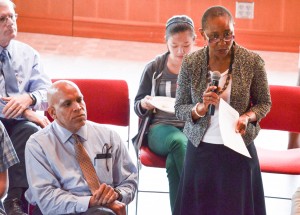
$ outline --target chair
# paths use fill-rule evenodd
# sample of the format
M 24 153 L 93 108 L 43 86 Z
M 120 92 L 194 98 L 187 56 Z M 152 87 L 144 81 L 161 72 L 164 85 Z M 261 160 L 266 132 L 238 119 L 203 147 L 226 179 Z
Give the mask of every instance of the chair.
M 139 189 L 140 169 L 143 167 L 140 165 L 148 166 L 146 167 L 161 168 L 165 168 L 166 166 L 166 157 L 162 156 L 160 156 L 151 151 L 150 147 L 149 149 L 147 138 L 145 138 L 143 142 L 139 151 L 137 163 L 138 169 L 138 186 L 136 196 L 136 215 L 138 214 L 138 198 L 139 192 L 154 193 L 166 193 L 168 192 L 161 191 L 157 191 L 141 190 Z
M 87 109 L 87 116 L 88 120 L 99 123 L 104 124 L 127 127 L 127 142 L 129 146 L 129 136 L 130 128 L 129 124 L 130 120 L 130 107 L 129 92 L 127 82 L 124 80 L 96 79 L 66 79 L 75 83 L 79 88 L 83 94 Z M 35 206 L 29 205 L 29 214 L 32 214 L 33 208 Z M 52 120 L 46 111 L 45 113 L 51 121 Z M 61 79 L 53 79 L 52 82 L 54 82 Z
M 149 147 L 148 148 L 148 143 L 145 141 L 141 147 L 140 152 L 139 158 L 142 165 L 143 164 L 144 166 L 160 168 L 165 168 L 166 164 L 166 157 L 160 156 L 151 151 Z
M 262 129 L 277 130 L 283 131 L 300 133 L 300 119 L 299 115 L 300 105 L 300 87 L 288 86 L 284 86 L 270 85 L 270 90 L 272 102 L 271 110 L 266 117 L 261 120 L 260 125 Z M 262 172 L 285 174 L 291 174 L 296 175 L 300 174 L 300 148 L 296 149 L 276 150 L 268 149 L 257 147 L 257 151 L 261 169 Z M 269 140 L 275 143 L 277 141 L 270 137 Z

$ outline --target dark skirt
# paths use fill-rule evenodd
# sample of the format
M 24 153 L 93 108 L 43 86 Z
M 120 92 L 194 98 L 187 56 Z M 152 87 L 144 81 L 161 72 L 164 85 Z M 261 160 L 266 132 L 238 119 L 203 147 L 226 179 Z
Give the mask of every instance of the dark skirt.
M 191 142 L 188 142 L 185 165 L 182 174 L 173 215 L 266 215 L 264 195 L 262 180 L 256 149 L 254 143 L 250 144 L 247 148 L 252 158 L 246 157 L 234 151 L 223 145 L 211 144 L 202 142 L 196 149 Z

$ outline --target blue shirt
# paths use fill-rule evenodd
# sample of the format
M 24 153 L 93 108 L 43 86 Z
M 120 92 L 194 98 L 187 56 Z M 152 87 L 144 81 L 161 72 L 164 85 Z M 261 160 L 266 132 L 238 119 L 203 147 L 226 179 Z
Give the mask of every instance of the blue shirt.
M 36 99 L 36 104 L 32 108 L 35 110 L 47 110 L 47 90 L 51 85 L 51 81 L 49 77 L 44 73 L 40 60 L 39 54 L 33 48 L 26 44 L 15 40 L 11 40 L 9 45 L 5 48 L 8 50 L 10 59 L 12 63 L 13 72 L 15 73 L 17 80 L 20 94 L 28 93 L 32 93 Z M 5 80 L 2 72 L 0 75 L 0 97 L 6 97 Z M 0 102 L 0 117 L 3 117 L 2 111 L 4 106 L 3 102 Z M 0 45 L 0 54 L 3 49 Z
M 72 133 L 59 125 L 54 120 L 54 122 L 31 136 L 26 144 L 25 157 L 29 188 L 25 195 L 29 203 L 33 204 L 37 203 L 43 214 L 58 214 L 79 213 L 87 211 L 91 194 L 87 183 L 84 178 L 78 163 L 75 157 L 75 151 L 72 137 Z M 101 183 L 104 183 L 119 188 L 123 196 L 122 202 L 128 204 L 134 199 L 134 195 L 137 187 L 137 170 L 129 155 L 126 147 L 117 133 L 100 124 L 87 121 L 85 125 L 77 132 L 82 142 L 94 165 L 97 174 Z M 103 159 L 96 159 L 101 157 L 101 154 L 105 154 L 111 145 L 111 149 L 107 152 L 112 155 L 111 158 Z

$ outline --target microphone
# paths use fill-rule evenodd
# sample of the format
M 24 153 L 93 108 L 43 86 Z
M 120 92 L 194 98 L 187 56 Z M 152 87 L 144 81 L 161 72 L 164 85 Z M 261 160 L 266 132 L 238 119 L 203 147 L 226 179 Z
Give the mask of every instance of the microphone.
M 219 78 L 220 80 L 221 76 L 220 72 L 216 71 L 214 71 L 213 73 L 212 71 L 211 78 L 211 86 L 215 86 L 218 87 L 219 83 Z M 210 115 L 214 115 L 215 109 L 215 105 L 210 104 L 208 108 L 208 114 Z M 213 90 L 211 91 L 213 92 L 217 92 L 217 89 Z

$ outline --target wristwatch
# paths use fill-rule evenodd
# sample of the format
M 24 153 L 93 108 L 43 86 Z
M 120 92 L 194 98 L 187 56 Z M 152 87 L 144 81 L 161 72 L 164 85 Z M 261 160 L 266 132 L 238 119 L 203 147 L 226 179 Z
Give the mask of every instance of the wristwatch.
M 114 190 L 117 194 L 118 192 L 118 198 L 117 199 L 118 201 L 122 201 L 123 196 L 122 195 L 121 191 L 117 188 L 114 188 Z
M 37 101 L 35 96 L 31 93 L 29 93 L 30 98 L 32 99 L 32 103 L 31 106 L 34 106 L 36 104 L 36 100 Z

